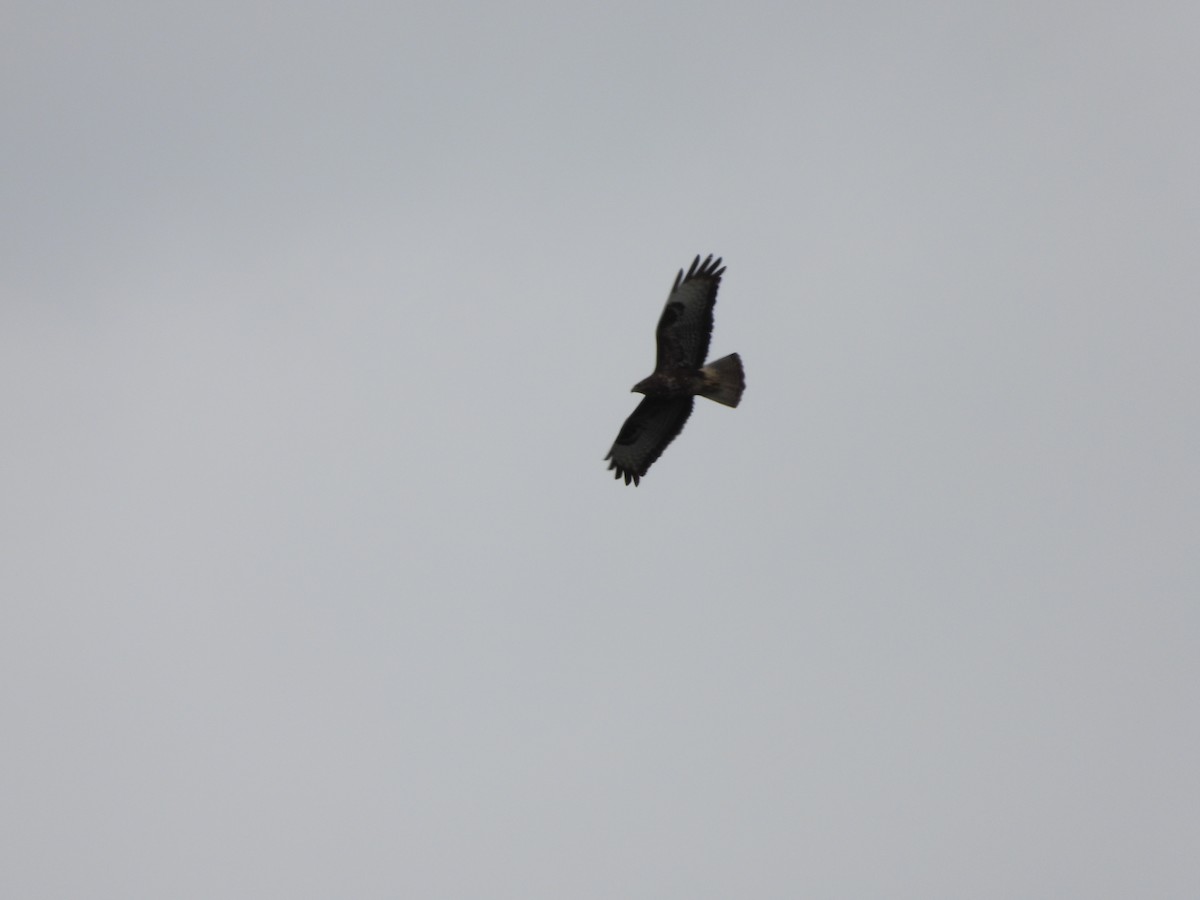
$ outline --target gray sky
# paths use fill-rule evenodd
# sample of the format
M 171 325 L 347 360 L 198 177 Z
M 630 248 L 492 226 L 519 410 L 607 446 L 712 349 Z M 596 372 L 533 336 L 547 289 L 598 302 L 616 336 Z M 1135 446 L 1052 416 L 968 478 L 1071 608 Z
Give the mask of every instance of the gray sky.
M 1196 396 L 1200 375 L 1200 138 L 1195 3 L 310 4 L 8 3 L 0 45 L 4 138 L 0 145 L 0 400 L 4 411 L 0 591 L 0 895 L 25 898 L 1103 898 L 1200 897 L 1200 440 Z M 749 386 L 737 411 L 705 402 L 638 489 L 614 483 L 602 460 L 653 363 L 653 329 L 676 269 L 709 251 L 727 259 L 711 353 L 741 352 Z

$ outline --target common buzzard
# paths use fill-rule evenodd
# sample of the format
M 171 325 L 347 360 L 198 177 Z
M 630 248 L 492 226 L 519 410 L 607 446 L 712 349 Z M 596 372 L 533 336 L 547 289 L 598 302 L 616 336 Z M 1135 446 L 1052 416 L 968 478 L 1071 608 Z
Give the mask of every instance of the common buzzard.
M 702 264 L 698 255 L 686 273 L 679 271 L 657 327 L 657 358 L 654 372 L 631 389 L 646 396 L 625 422 L 607 456 L 615 477 L 636 485 L 681 430 L 691 413 L 696 394 L 731 407 L 738 406 L 745 386 L 743 368 L 739 355 L 735 353 L 705 365 L 713 323 L 713 312 L 724 266 L 710 254 Z

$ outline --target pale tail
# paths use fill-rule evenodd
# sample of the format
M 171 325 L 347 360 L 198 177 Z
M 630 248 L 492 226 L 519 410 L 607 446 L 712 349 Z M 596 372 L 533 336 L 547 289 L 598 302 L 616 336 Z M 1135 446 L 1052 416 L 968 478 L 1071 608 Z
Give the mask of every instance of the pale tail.
M 710 363 L 700 371 L 705 381 L 701 395 L 731 407 L 737 407 L 745 387 L 743 367 L 739 355 L 735 353 Z

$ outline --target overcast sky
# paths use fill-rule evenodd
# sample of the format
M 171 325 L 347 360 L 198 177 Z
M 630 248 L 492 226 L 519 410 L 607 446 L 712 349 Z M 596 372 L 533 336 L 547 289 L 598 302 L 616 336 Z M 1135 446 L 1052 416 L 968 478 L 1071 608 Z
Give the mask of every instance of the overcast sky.
M 270 3 L 6 3 L 0 39 L 0 409 L 4 410 L 0 508 L 0 895 L 15 898 L 515 898 L 984 898 L 1194 898 L 1200 895 L 1200 120 L 1200 11 L 1194 3 Z M 741 352 L 748 386 L 738 410 L 701 400 L 685 430 L 637 488 L 614 482 L 602 461 L 654 360 L 653 330 L 676 270 L 710 251 L 726 259 L 711 355 Z

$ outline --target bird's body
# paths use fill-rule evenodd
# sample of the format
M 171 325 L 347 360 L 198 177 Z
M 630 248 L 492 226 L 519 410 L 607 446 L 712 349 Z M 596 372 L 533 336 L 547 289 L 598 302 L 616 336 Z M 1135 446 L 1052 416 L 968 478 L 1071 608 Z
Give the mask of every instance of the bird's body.
M 704 396 L 731 407 L 737 407 L 744 390 L 744 375 L 740 357 L 735 353 L 704 366 L 713 324 L 713 310 L 724 267 L 710 255 L 702 264 L 698 255 L 685 275 L 680 269 L 659 322 L 656 334 L 658 352 L 655 371 L 632 388 L 646 397 L 627 419 L 606 459 L 611 460 L 609 468 L 615 471 L 615 476 L 635 485 L 682 429 L 693 408 L 695 396 Z

